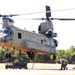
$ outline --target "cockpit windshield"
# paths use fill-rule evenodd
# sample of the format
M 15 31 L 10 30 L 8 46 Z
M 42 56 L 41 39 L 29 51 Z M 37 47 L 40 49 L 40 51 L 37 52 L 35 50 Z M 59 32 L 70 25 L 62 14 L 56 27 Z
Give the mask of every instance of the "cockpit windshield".
M 8 35 L 8 34 L 5 33 L 4 30 L 0 30 L 0 38 Z
M 3 30 L 0 30 L 0 33 L 3 33 Z
M 2 29 L 4 30 L 0 30 L 0 33 L 3 33 L 8 34 L 9 32 L 9 30 L 7 29 Z
M 6 28 L 3 32 L 3 33 L 8 34 L 9 34 L 9 30 L 7 29 Z
M 10 39 L 10 41 L 13 37 L 13 33 L 11 29 L 4 29 L 0 30 L 0 37 L 4 37 L 6 39 Z

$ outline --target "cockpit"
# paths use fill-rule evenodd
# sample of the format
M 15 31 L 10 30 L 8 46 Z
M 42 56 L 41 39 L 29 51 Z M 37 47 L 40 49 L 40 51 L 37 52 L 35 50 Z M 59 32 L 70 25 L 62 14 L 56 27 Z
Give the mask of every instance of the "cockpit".
M 8 29 L 4 29 L 3 32 L 4 33 L 8 35 L 13 35 L 13 34 L 12 30 Z
M 13 36 L 13 32 L 10 28 L 8 29 L 1 29 L 0 32 L 0 38 L 5 38 L 3 39 L 7 40 L 5 39 L 12 40 Z

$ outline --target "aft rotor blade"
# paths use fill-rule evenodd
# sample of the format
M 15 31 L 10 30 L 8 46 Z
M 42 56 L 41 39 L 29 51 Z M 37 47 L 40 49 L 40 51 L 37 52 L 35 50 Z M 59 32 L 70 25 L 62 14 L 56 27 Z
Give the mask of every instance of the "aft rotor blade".
M 75 18 L 48 18 L 51 20 L 58 20 L 65 21 L 70 20 L 68 21 L 72 20 L 71 21 L 74 20 L 75 20 Z M 47 20 L 47 18 L 35 18 L 32 20 Z
M 60 20 L 65 21 L 70 20 L 68 21 L 72 20 L 71 21 L 74 20 L 75 20 L 75 18 L 49 18 L 52 20 Z

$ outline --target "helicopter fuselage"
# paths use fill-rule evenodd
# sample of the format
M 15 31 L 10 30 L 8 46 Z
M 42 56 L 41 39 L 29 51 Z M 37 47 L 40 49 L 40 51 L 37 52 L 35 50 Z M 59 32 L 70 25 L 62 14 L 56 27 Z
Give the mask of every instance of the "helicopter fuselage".
M 14 26 L 11 26 L 7 27 L 6 30 L 5 28 L 3 33 L 8 34 L 6 35 L 2 37 L 1 37 L 0 41 L 0 45 L 3 46 L 8 49 L 12 49 L 15 48 L 16 50 L 20 50 L 25 53 L 29 51 L 31 51 L 38 54 L 48 54 L 46 53 L 51 54 L 55 54 L 56 53 L 56 49 L 55 45 L 54 40 L 53 38 L 49 38 L 44 35 L 39 33 L 39 34 L 33 31 L 32 32 L 25 30 L 23 30 Z

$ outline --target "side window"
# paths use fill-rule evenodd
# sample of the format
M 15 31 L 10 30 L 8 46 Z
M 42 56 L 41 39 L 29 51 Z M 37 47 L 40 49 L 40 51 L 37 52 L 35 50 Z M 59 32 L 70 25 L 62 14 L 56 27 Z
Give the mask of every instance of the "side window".
M 13 35 L 13 32 L 11 31 L 9 31 L 9 35 Z
M 28 41 L 30 39 L 29 35 L 27 35 L 26 38 Z
M 41 43 L 44 43 L 46 41 L 43 39 L 41 39 Z
M 6 29 L 2 32 L 8 34 L 9 34 L 9 30 L 7 29 Z
M 54 40 L 53 39 L 49 39 L 51 40 L 49 41 L 51 46 L 54 46 Z
M 18 38 L 21 39 L 22 38 L 22 34 L 20 33 L 18 33 Z
M 34 38 L 34 42 L 38 41 L 36 40 L 38 39 Z

